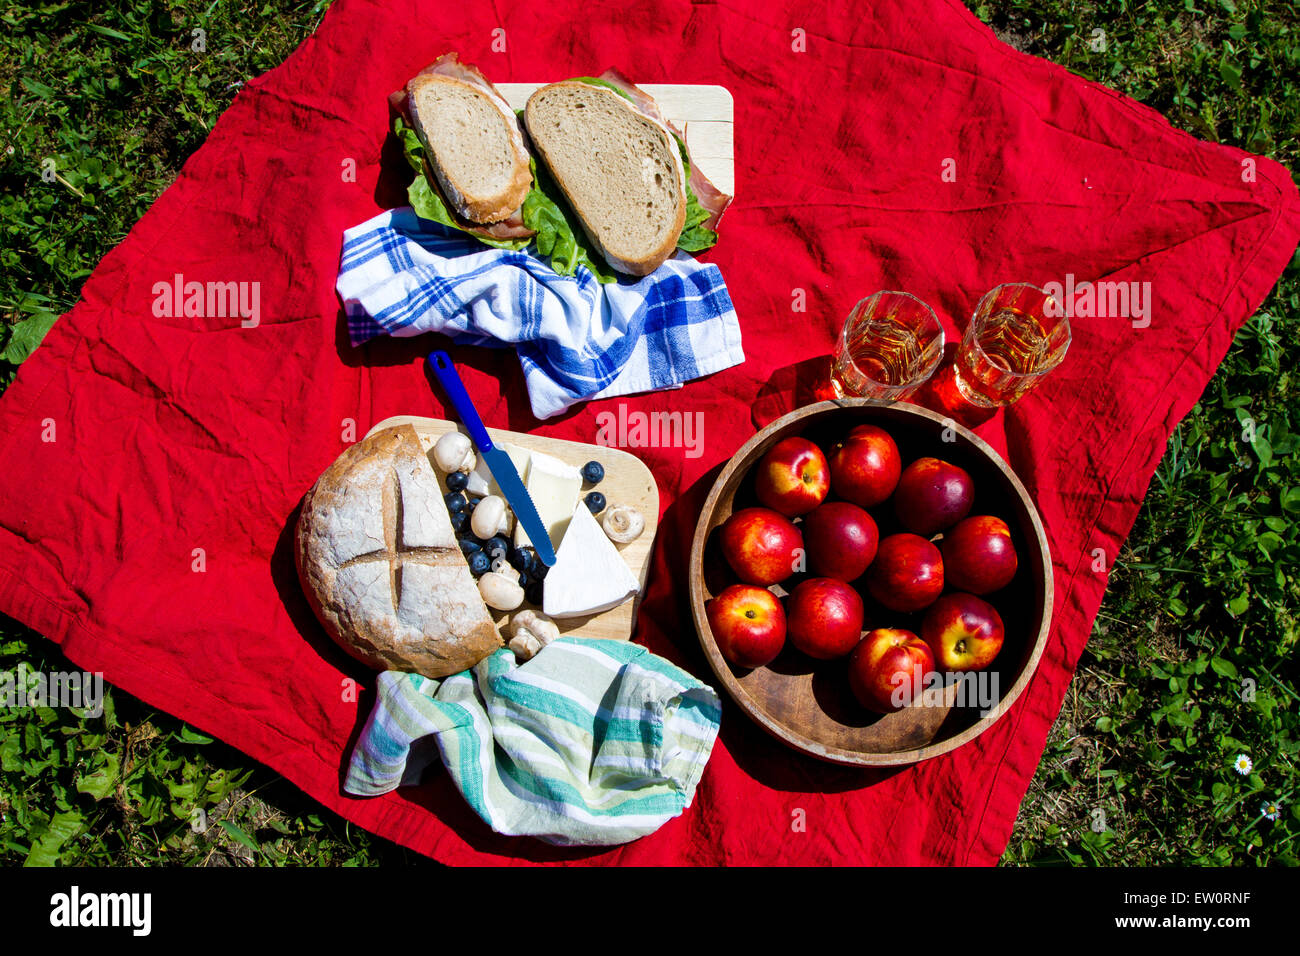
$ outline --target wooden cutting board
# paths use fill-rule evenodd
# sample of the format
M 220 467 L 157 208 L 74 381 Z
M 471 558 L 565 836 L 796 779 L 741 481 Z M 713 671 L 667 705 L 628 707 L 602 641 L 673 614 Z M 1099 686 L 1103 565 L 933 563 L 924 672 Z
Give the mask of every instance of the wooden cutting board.
M 578 468 L 593 460 L 600 462 L 605 469 L 605 477 L 595 489 L 584 487 L 583 493 L 596 489 L 606 496 L 608 505 L 625 504 L 635 507 L 645 519 L 645 530 L 638 538 L 620 548 L 623 559 L 641 584 L 641 593 L 618 607 L 602 613 L 585 617 L 555 620 L 563 635 L 630 640 L 641 595 L 645 589 L 650 556 L 659 517 L 659 497 L 655 480 L 646 465 L 634 455 L 620 449 L 489 428 L 488 432 L 494 443 L 507 442 L 523 448 L 548 454 Z M 414 416 L 393 416 L 374 425 L 366 436 L 384 428 L 407 424 L 414 426 L 426 451 L 430 453 L 438 438 L 453 430 L 466 431 L 458 422 Z M 510 636 L 503 627 L 513 612 L 501 612 L 490 609 L 507 642 Z M 443 491 L 447 491 L 445 477 L 429 457 Z
M 637 84 L 649 95 L 655 99 L 666 118 L 684 134 L 693 161 L 714 185 L 725 194 L 735 196 L 733 127 L 734 123 L 734 104 L 732 96 L 726 88 L 712 85 L 656 84 Z M 513 109 L 523 109 L 529 97 L 542 83 L 499 83 L 495 85 Z

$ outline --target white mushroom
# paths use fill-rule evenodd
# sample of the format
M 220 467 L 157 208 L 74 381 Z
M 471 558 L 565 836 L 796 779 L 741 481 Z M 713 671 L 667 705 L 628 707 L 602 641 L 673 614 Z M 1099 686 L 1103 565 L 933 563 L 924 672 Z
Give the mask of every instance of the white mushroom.
M 515 616 L 511 623 L 511 632 L 513 636 L 508 646 L 516 655 L 519 660 L 524 661 L 531 659 L 546 645 L 560 637 L 558 627 L 549 618 L 530 609 L 526 609 Z
M 636 508 L 626 505 L 610 505 L 606 509 L 601 521 L 603 530 L 612 541 L 618 544 L 626 544 L 636 539 L 644 531 L 644 519 Z
M 504 525 L 506 513 L 506 504 L 500 496 L 490 495 L 480 500 L 471 517 L 471 528 L 474 534 L 481 539 L 488 539 L 497 533 Z
M 445 474 L 460 471 L 470 471 L 475 467 L 476 459 L 471 441 L 468 436 L 454 431 L 441 436 L 433 448 L 435 463 Z
M 495 571 L 490 571 L 479 577 L 479 587 L 481 596 L 486 604 L 494 609 L 506 611 L 514 610 L 523 603 L 525 595 L 524 589 L 519 585 L 517 579 Z

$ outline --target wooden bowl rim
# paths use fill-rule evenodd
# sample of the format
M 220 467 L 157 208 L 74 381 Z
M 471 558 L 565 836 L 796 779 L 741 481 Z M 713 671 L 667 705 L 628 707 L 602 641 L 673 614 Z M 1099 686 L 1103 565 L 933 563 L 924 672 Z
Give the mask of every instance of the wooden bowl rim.
M 712 670 L 741 709 L 768 733 L 796 749 L 826 761 L 841 764 L 878 767 L 906 765 L 945 754 L 970 741 L 988 729 L 1010 709 L 1034 675 L 1043 652 L 1052 621 L 1054 600 L 1054 574 L 1046 533 L 1033 500 L 1009 464 L 988 443 L 953 419 L 910 403 L 847 398 L 819 402 L 796 409 L 763 427 L 734 453 L 712 486 L 696 524 L 689 565 L 691 605 L 698 637 Z M 707 525 L 723 489 L 751 450 L 773 433 L 794 422 L 836 410 L 869 407 L 897 409 L 954 429 L 1004 474 L 1026 511 L 1039 549 L 1042 570 L 1043 616 L 1028 659 L 1016 680 L 987 715 L 955 736 L 911 750 L 888 753 L 867 753 L 846 750 L 818 742 L 769 717 L 744 690 L 721 654 L 708 623 L 703 592 L 703 558 L 708 530 Z

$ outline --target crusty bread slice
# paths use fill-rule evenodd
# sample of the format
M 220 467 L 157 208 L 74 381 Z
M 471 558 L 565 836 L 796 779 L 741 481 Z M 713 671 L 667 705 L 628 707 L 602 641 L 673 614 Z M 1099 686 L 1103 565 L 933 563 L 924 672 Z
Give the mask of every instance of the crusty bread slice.
M 674 252 L 685 222 L 687 200 L 685 174 L 676 143 L 665 126 L 635 109 L 627 100 L 610 89 L 578 81 L 566 81 L 542 87 L 533 93 L 526 104 L 525 123 L 535 151 L 565 195 L 591 241 L 614 269 L 637 276 L 650 274 Z
M 462 217 L 476 223 L 493 223 L 504 219 L 520 207 L 532 184 L 529 157 L 517 120 L 509 106 L 482 87 L 459 78 L 438 73 L 422 73 L 408 83 L 410 117 L 426 150 L 430 167 L 449 202 Z

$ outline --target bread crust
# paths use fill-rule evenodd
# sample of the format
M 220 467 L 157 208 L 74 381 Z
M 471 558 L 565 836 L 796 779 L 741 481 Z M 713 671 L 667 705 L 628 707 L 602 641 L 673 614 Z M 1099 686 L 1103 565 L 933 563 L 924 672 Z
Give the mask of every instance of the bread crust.
M 322 474 L 305 497 L 295 531 L 295 558 L 299 579 L 311 607 L 330 637 L 352 656 L 376 670 L 400 670 L 438 679 L 468 669 L 503 645 L 501 637 L 488 612 L 454 536 L 436 478 L 413 427 L 406 425 L 382 430 L 347 449 Z M 417 542 L 412 546 L 399 543 L 405 526 Z M 405 508 L 420 509 L 406 516 Z
M 532 185 L 529 155 L 515 116 L 494 97 L 475 85 L 444 74 L 428 73 L 416 76 L 407 85 L 409 112 L 417 134 L 425 148 L 426 161 L 447 198 L 461 217 L 476 223 L 487 224 L 502 221 L 520 208 Z M 501 193 L 484 196 L 469 195 L 449 175 L 440 164 L 426 134 L 417 108 L 418 94 L 431 84 L 450 84 L 473 93 L 489 102 L 497 112 L 506 126 L 514 155 L 512 179 Z
M 635 276 L 644 276 L 653 272 L 674 253 L 684 227 L 687 201 L 685 172 L 676 142 L 670 130 L 656 118 L 638 109 L 621 95 L 605 87 L 573 80 L 566 80 L 539 88 L 530 97 L 525 109 L 525 124 L 530 126 L 530 139 L 536 152 L 565 196 L 589 239 L 609 264 L 618 271 Z M 679 199 L 674 224 L 662 244 L 639 258 L 629 259 L 616 256 L 606 248 L 575 202 L 569 187 L 562 175 L 557 172 L 543 144 L 531 131 L 530 117 L 537 97 L 545 91 L 556 88 L 574 88 L 610 97 L 620 107 L 652 123 L 663 135 L 676 172 L 676 186 Z

